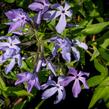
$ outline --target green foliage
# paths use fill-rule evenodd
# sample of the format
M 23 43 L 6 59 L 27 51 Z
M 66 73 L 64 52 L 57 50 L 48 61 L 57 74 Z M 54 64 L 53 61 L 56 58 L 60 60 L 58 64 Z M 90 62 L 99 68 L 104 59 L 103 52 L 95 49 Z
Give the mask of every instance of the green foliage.
M 109 100 L 109 77 L 107 77 L 104 81 L 102 81 L 102 83 L 95 90 L 89 106 L 89 109 L 92 108 L 97 101 L 101 99 L 104 99 L 104 101 L 108 103 L 108 100 Z M 107 106 L 108 106 L 108 105 Z M 109 108 L 109 107 L 108 108 Z
M 97 34 L 101 32 L 102 30 L 103 32 L 103 29 L 109 25 L 109 22 L 102 22 L 104 23 L 93 24 L 86 26 L 86 28 L 82 30 L 82 34 L 83 33 L 87 35 Z
M 46 22 L 42 19 L 42 24 L 37 26 L 33 23 L 37 21 L 31 22 L 34 24 L 27 25 L 23 31 L 25 33 L 23 36 L 19 37 L 22 43 L 20 46 L 21 46 L 22 52 L 22 56 L 26 57 L 27 58 L 23 60 L 21 68 L 15 67 L 11 73 L 7 75 L 6 75 L 3 69 L 6 67 L 6 64 L 0 65 L 0 72 L 1 70 L 0 79 L 0 96 L 1 96 L 5 97 L 4 98 L 3 102 L 0 98 L 0 107 L 1 109 L 3 105 L 6 108 L 11 105 L 11 109 L 23 109 L 28 102 L 28 98 L 30 100 L 37 95 L 37 90 L 33 89 L 31 93 L 29 93 L 20 85 L 14 88 L 14 84 L 17 78 L 16 79 L 16 74 L 27 71 L 29 72 L 33 72 L 36 65 L 36 60 L 42 56 L 40 50 L 43 44 L 44 46 L 44 52 L 43 56 L 49 59 L 49 55 L 50 57 L 54 45 L 46 41 L 53 36 L 57 36 L 58 35 L 63 37 L 61 38 L 67 37 L 71 39 L 78 39 L 81 41 L 86 42 L 88 46 L 88 50 L 85 52 L 81 49 L 79 50 L 81 55 L 80 57 L 81 57 L 80 61 L 78 62 L 72 59 L 73 60 L 69 63 L 65 62 L 59 54 L 52 60 L 57 66 L 57 70 L 58 69 L 56 73 L 59 75 L 67 74 L 68 67 L 76 67 L 84 70 L 88 69 L 90 73 L 89 79 L 87 81 L 90 88 L 89 90 L 92 89 L 93 93 L 91 101 L 89 105 L 89 109 L 93 108 L 94 105 L 101 99 L 103 99 L 108 109 L 109 107 L 109 71 L 108 73 L 109 65 L 109 13 L 109 9 L 105 6 L 109 7 L 108 2 L 108 0 L 107 0 L 105 5 L 104 0 L 66 0 L 71 5 L 71 9 L 73 10 L 73 15 L 71 20 L 67 19 L 68 23 L 69 24 L 73 24 L 72 28 L 67 25 L 67 26 L 63 33 L 59 35 L 56 31 L 55 27 L 59 19 Z M 11 36 L 12 34 L 7 33 L 8 29 L 7 30 L 8 26 L 4 24 L 8 22 L 4 14 L 7 11 L 14 8 L 23 8 L 33 20 L 33 16 L 37 16 L 37 12 L 33 12 L 28 9 L 28 5 L 34 1 L 32 0 L 2 0 L 0 3 L 1 10 L 0 11 L 1 14 L 0 19 L 0 36 L 7 35 L 7 36 Z M 38 75 L 41 84 L 45 83 L 47 81 L 48 77 L 51 73 L 48 69 L 42 68 Z M 11 96 L 13 100 L 14 99 L 17 99 L 25 97 L 27 97 L 27 99 L 25 99 L 21 102 L 15 105 L 11 101 Z M 49 0 L 52 4 L 58 2 L 56 1 L 63 3 L 64 0 Z M 36 109 L 40 109 L 39 108 L 43 101 L 41 101 L 36 107 Z M 90 65 L 91 64 L 93 68 L 93 71 L 88 64 Z M 60 48 L 58 52 L 62 52 Z M 34 30 L 32 27 L 35 27 L 35 32 Z M 0 55 L 2 55 L 2 52 L 0 52 Z M 86 69 L 85 66 L 89 66 Z M 31 29 L 30 25 L 32 25 Z M 26 86 L 25 83 L 24 86 Z
M 4 0 L 5 2 L 10 3 L 14 3 L 16 1 L 14 0 Z

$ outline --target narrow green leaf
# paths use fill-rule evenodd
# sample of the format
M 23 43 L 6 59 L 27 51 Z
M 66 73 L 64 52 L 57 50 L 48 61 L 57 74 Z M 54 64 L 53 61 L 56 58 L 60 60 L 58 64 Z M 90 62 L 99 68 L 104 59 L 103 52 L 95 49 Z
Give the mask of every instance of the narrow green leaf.
M 109 45 L 109 38 L 107 39 L 105 39 L 103 43 L 104 44 L 101 44 L 102 49 L 103 48 L 107 48 Z
M 97 34 L 101 32 L 105 27 L 109 25 L 109 22 L 104 22 L 102 23 L 101 23 L 89 25 L 84 29 L 83 28 L 82 33 L 90 35 L 93 34 Z
M 5 90 L 6 90 L 6 86 L 5 83 L 1 77 L 0 78 L 0 89 Z
M 106 67 L 101 64 L 100 63 L 96 58 L 94 61 L 94 65 L 97 71 L 98 70 L 104 78 L 105 77 L 108 75 L 108 71 L 107 67 Z
M 93 107 L 98 100 L 104 98 L 104 99 L 108 97 L 106 96 L 109 95 L 109 77 L 107 77 L 95 90 L 94 94 L 89 105 L 89 109 Z
M 97 48 L 95 50 L 94 48 L 94 53 L 93 53 L 91 58 L 90 61 L 94 60 L 97 56 L 99 56 L 100 53 L 99 52 Z
M 101 47 L 102 48 L 99 48 L 100 55 L 104 58 L 103 59 L 107 60 L 109 63 L 109 50 L 105 49 Z
M 95 76 L 88 79 L 87 82 L 89 87 L 93 87 L 101 83 L 104 79 L 105 78 L 101 75 L 97 75 L 99 76 Z
M 5 0 L 5 2 L 10 3 L 14 3 L 16 1 L 14 0 Z
M 27 92 L 26 90 L 23 90 L 19 88 L 15 87 L 8 87 L 6 91 L 7 95 L 12 96 L 32 96 L 32 94 Z
M 22 64 L 21 69 L 28 71 L 30 71 L 30 69 L 28 67 L 27 63 L 24 61 L 22 61 Z
M 97 41 L 100 45 L 101 44 L 105 41 L 104 40 L 109 38 L 109 31 L 108 31 L 104 33 L 102 37 L 98 38 Z

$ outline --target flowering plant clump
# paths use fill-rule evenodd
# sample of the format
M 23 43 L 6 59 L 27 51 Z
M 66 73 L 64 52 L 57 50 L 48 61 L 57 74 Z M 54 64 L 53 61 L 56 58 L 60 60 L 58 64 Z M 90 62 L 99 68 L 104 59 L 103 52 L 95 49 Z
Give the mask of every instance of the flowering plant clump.
M 66 102 L 73 103 L 73 100 L 79 100 L 83 99 L 82 104 L 88 104 L 80 108 L 89 109 L 95 106 L 96 109 L 95 103 L 102 104 L 108 108 L 109 108 L 109 78 L 108 74 L 109 58 L 109 37 L 108 39 L 109 32 L 108 28 L 109 24 L 109 20 L 107 16 L 109 13 L 103 9 L 103 1 L 81 0 L 36 0 L 32 1 L 18 0 L 6 0 L 0 3 L 1 8 L 5 8 L 2 13 L 4 18 L 0 17 L 1 22 L 0 33 L 0 68 L 1 72 L 0 77 L 0 108 L 21 109 L 25 108 L 32 109 L 43 109 L 43 103 L 47 104 L 50 101 L 52 107 L 59 106 L 58 104 L 62 104 L 64 107 Z M 85 96 L 87 100 L 87 103 L 83 103 Z M 97 103 L 97 101 L 102 99 L 104 102 Z M 34 98 L 39 103 L 34 104 Z M 28 103 L 33 103 L 29 108 Z M 14 4 L 16 6 L 13 8 Z M 91 101 L 88 100 L 91 99 Z

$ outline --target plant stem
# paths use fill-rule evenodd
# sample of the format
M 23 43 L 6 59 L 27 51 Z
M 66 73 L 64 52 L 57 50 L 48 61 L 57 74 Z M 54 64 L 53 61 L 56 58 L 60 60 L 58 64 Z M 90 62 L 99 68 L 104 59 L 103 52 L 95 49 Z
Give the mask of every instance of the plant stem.
M 43 104 L 45 100 L 42 100 L 35 108 L 35 109 L 39 109 L 42 104 Z

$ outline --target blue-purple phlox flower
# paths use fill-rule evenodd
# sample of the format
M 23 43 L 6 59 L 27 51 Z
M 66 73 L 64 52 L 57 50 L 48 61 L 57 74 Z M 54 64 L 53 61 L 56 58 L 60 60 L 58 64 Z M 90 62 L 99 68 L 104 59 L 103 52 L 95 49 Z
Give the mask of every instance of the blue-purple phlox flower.
M 46 65 L 47 69 L 51 70 L 52 73 L 56 76 L 55 70 L 55 66 L 49 61 L 42 58 L 43 59 L 39 59 L 37 64 L 36 71 L 37 72 L 39 72 L 41 68 L 41 67 L 45 67 Z
M 35 2 L 33 2 L 33 3 L 29 5 L 29 8 L 34 11 L 38 12 L 37 19 L 36 20 L 36 24 L 40 24 L 41 22 L 42 17 L 43 15 L 49 8 L 50 2 L 49 4 L 48 0 L 35 0 Z
M 19 29 L 24 28 L 24 27 L 28 20 L 29 21 L 30 20 L 28 16 L 23 10 L 24 9 L 13 9 L 9 11 L 5 13 L 5 14 L 11 22 L 5 24 L 10 25 L 8 33 L 9 32 L 16 32 L 18 28 Z
M 22 60 L 20 53 L 20 47 L 19 49 L 18 44 L 20 44 L 20 42 L 17 36 L 13 36 L 11 37 L 3 36 L 5 37 L 0 37 L 1 42 L 0 43 L 0 49 L 3 53 L 0 57 L 0 62 L 1 64 L 8 60 L 9 58 L 10 60 L 10 64 L 6 67 L 5 72 L 6 70 L 6 73 L 10 72 L 14 66 L 16 62 L 16 59 L 19 66 L 21 66 Z M 5 42 L 3 41 L 6 40 Z
M 87 45 L 85 43 L 78 41 L 80 40 L 74 40 L 76 41 L 72 40 L 71 42 L 68 38 L 63 38 L 56 36 L 58 37 L 54 37 L 49 40 L 50 42 L 54 42 L 55 45 L 52 51 L 52 54 L 54 58 L 56 56 L 59 49 L 61 49 L 61 52 L 63 59 L 67 61 L 68 62 L 72 61 L 71 60 L 71 53 L 72 51 L 75 58 L 77 62 L 78 60 L 79 62 L 80 57 L 80 53 L 76 47 L 77 47 L 77 46 L 82 48 L 86 50 L 88 49 Z
M 68 62 L 72 61 L 71 60 L 71 55 L 70 50 L 71 52 L 71 46 L 72 42 L 67 38 L 63 39 L 60 37 L 54 37 L 50 39 L 50 42 L 54 42 L 55 46 L 53 49 L 52 53 L 53 55 L 53 57 L 55 57 L 59 48 L 61 48 L 61 52 L 63 59 L 64 59 Z
M 0 40 L 3 42 L 0 42 L 0 50 L 4 52 L 4 53 L 0 58 L 1 59 L 3 60 L 0 60 L 0 64 L 1 63 L 5 61 L 9 58 L 10 58 L 15 55 L 19 53 L 20 51 L 20 47 L 19 49 L 18 44 L 20 44 L 20 42 L 17 36 L 8 37 L 6 36 L 7 37 L 3 36 L 5 37 L 0 37 Z M 4 43 L 3 40 L 6 40 Z M 6 41 L 7 41 L 7 42 L 6 43 Z
M 32 88 L 35 87 L 39 90 L 40 90 L 40 85 L 39 80 L 37 75 L 36 77 L 36 75 L 29 72 L 26 72 L 18 74 L 17 75 L 18 80 L 15 82 L 15 86 L 16 85 L 26 82 L 27 84 L 27 91 L 30 92 L 31 92 Z
M 47 20 L 51 20 L 55 19 L 60 16 L 58 24 L 56 26 L 56 30 L 58 33 L 62 33 L 64 30 L 67 24 L 66 17 L 67 15 L 67 17 L 71 17 L 72 15 L 72 10 L 70 9 L 70 5 L 66 2 L 65 1 L 65 6 L 64 7 L 57 3 L 51 6 L 52 10 L 53 8 L 54 10 L 47 11 L 44 15 L 44 19 Z
M 61 85 L 66 86 L 71 82 L 73 81 L 75 82 L 73 83 L 72 91 L 73 95 L 75 98 L 78 97 L 79 93 L 81 92 L 81 86 L 80 86 L 80 82 L 83 83 L 85 89 L 89 89 L 89 88 L 86 82 L 86 77 L 88 77 L 89 76 L 89 73 L 85 73 L 86 72 L 80 71 L 78 72 L 76 69 L 73 68 L 69 68 L 69 72 L 68 73 L 69 73 L 69 76 L 65 77 L 64 80 L 61 82 Z M 86 77 L 85 76 L 86 76 Z
M 43 93 L 42 95 L 42 99 L 47 99 L 54 95 L 54 94 L 57 93 L 57 97 L 56 97 L 56 100 L 54 101 L 54 104 L 56 104 L 59 103 L 61 100 L 64 100 L 66 96 L 66 93 L 64 87 L 62 85 L 60 85 L 60 82 L 64 79 L 62 77 L 58 77 L 58 80 L 57 83 L 54 80 L 48 80 L 47 83 L 44 84 L 41 86 L 42 87 L 42 89 L 46 89 Z M 50 85 L 50 88 L 49 88 Z M 46 89 L 47 88 L 47 89 Z

